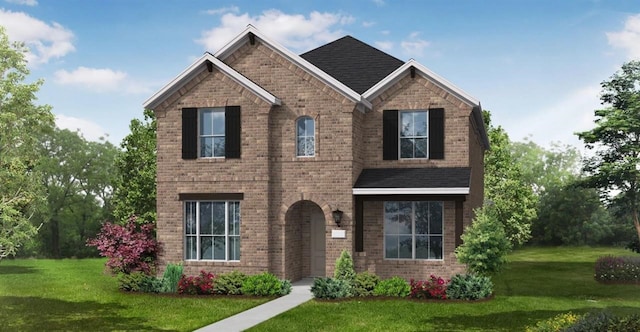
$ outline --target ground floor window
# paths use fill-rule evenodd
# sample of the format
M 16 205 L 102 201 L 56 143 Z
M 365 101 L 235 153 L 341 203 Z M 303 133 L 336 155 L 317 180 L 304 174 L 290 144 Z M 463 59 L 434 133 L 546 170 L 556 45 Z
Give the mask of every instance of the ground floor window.
M 187 201 L 185 204 L 185 260 L 240 261 L 240 203 L 236 201 Z
M 384 203 L 384 250 L 386 259 L 443 259 L 443 202 L 435 201 L 390 201 Z

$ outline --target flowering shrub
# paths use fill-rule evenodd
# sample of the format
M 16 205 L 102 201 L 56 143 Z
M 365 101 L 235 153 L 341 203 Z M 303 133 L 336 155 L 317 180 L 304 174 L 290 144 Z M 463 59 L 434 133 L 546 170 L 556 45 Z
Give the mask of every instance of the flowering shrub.
M 603 282 L 610 281 L 633 282 L 640 282 L 640 257 L 617 257 L 608 255 L 599 258 L 595 264 L 595 273 L 594 278 L 598 281 Z
M 561 314 L 549 319 L 542 321 L 537 322 L 535 326 L 527 326 L 525 332 L 551 332 L 562 331 L 576 323 L 581 317 L 572 313 L 564 313 L 566 314 Z
M 107 222 L 103 224 L 102 228 L 96 237 L 87 241 L 87 246 L 96 246 L 101 256 L 109 258 L 106 265 L 113 274 L 122 273 L 129 274 L 136 271 L 140 271 L 148 275 L 152 274 L 155 267 L 155 260 L 160 247 L 158 243 L 154 238 L 154 224 L 150 223 L 138 223 L 136 217 L 132 215 L 124 226 Z
M 411 279 L 410 283 L 411 288 L 409 296 L 412 298 L 421 299 L 433 298 L 431 299 L 447 299 L 446 293 L 448 281 L 446 281 L 442 278 L 431 274 L 429 280 L 424 281 Z
M 214 284 L 215 276 L 213 273 L 209 273 L 202 270 L 199 276 L 188 276 L 182 275 L 178 283 L 178 294 L 200 295 L 213 294 L 214 292 Z

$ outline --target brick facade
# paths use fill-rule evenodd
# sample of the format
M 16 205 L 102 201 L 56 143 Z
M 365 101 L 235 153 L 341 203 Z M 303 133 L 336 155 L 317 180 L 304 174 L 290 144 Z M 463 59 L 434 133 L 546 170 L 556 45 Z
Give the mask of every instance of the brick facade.
M 253 44 L 247 42 L 224 59 L 224 63 L 281 100 L 281 105 L 271 105 L 217 68 L 200 73 L 154 108 L 157 116 L 158 164 L 158 239 L 164 248 L 160 258 L 161 271 L 167 263 L 183 262 L 186 274 L 194 274 L 203 269 L 217 273 L 235 270 L 251 273 L 269 271 L 281 277 L 296 280 L 311 275 L 310 221 L 312 214 L 325 216 L 325 275 L 332 275 L 336 259 L 344 249 L 353 253 L 357 270 L 369 270 L 383 276 L 422 277 L 431 273 L 446 276 L 465 270 L 455 259 L 454 201 L 444 201 L 445 258 L 438 261 L 409 261 L 385 260 L 383 250 L 383 210 L 381 201 L 369 201 L 364 203 L 364 252 L 354 252 L 354 199 L 352 188 L 362 169 L 397 167 L 472 167 L 471 192 L 463 203 L 465 226 L 471 222 L 473 209 L 481 204 L 483 180 L 482 163 L 483 150 L 478 132 L 471 126 L 470 115 L 472 107 L 420 76 L 404 78 L 373 100 L 373 109 L 361 112 L 357 104 L 260 40 Z M 184 261 L 184 206 L 178 195 L 189 193 L 242 193 L 241 210 L 241 258 L 239 262 Z M 445 158 L 441 160 L 382 160 L 382 111 L 386 109 L 427 109 L 435 107 L 445 108 Z M 218 158 L 183 160 L 181 156 L 181 116 L 183 108 L 241 106 L 241 159 Z M 296 120 L 303 115 L 315 119 L 315 157 L 296 157 Z M 338 208 L 344 212 L 341 228 L 335 225 L 331 212 Z M 346 230 L 346 238 L 332 238 L 332 230 Z

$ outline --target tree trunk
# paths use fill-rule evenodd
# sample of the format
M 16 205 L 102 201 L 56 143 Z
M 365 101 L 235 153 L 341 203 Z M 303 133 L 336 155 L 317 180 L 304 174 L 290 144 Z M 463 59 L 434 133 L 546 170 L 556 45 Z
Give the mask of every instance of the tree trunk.
M 54 258 L 60 258 L 60 253 L 59 232 L 59 223 L 56 218 L 52 218 L 50 221 L 51 225 L 51 246 L 52 253 L 51 253 Z
M 640 240 L 640 223 L 637 211 L 634 211 L 633 216 L 634 221 L 634 225 L 636 229 L 638 236 L 639 242 Z

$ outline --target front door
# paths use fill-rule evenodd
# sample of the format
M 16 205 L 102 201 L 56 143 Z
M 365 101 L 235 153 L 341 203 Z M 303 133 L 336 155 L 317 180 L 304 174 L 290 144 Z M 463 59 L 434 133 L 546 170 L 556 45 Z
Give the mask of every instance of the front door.
M 324 215 L 320 212 L 316 212 L 311 215 L 310 222 L 310 233 L 311 269 L 311 276 L 315 277 L 320 276 L 326 276 L 325 247 L 325 241 L 326 231 Z

